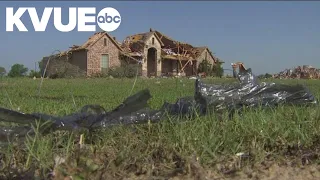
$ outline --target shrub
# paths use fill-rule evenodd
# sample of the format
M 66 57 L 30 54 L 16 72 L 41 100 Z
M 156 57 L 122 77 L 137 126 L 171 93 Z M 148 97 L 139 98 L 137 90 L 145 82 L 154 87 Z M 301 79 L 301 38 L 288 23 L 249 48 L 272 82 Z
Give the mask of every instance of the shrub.
M 212 75 L 218 77 L 222 78 L 221 77 L 223 76 L 224 72 L 224 71 L 221 65 L 221 64 L 218 63 L 218 64 L 213 65 L 212 68 Z
M 117 68 L 113 68 L 109 69 L 108 75 L 113 77 L 116 78 L 120 78 L 124 77 L 124 68 L 122 67 L 115 67 Z
M 212 74 L 211 64 L 205 59 L 199 64 L 198 69 L 198 73 L 204 73 L 208 76 L 211 76 Z
M 37 71 L 31 70 L 28 76 L 32 78 L 34 77 L 39 78 L 41 77 L 41 75 L 40 71 Z
M 0 66 L 0 76 L 4 76 L 6 73 L 6 69 L 5 68 Z
M 131 64 L 129 65 L 124 68 L 125 70 L 125 75 L 127 78 L 131 78 L 136 77 L 137 73 L 138 73 L 139 76 L 141 73 L 141 65 L 135 64 Z
M 111 69 L 109 69 L 108 75 L 113 77 L 116 78 L 132 78 L 136 76 L 137 74 L 137 69 L 138 71 L 138 76 L 141 72 L 141 66 L 137 64 L 129 64 L 127 65 L 126 65 L 118 67 Z
M 264 74 L 262 74 L 258 76 L 259 79 L 263 79 L 268 78 L 266 79 L 271 78 L 272 78 L 272 75 L 268 73 Z

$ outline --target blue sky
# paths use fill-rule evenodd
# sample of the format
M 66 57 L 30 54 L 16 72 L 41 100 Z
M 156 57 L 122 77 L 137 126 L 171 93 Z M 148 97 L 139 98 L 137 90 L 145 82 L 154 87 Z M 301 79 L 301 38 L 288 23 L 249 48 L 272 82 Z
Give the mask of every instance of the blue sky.
M 97 7 L 97 11 L 109 6 L 115 8 L 120 12 L 122 20 L 120 27 L 110 34 L 114 36 L 120 41 L 129 35 L 148 31 L 151 27 L 177 40 L 186 42 L 196 46 L 207 46 L 221 59 L 226 62 L 224 68 L 230 69 L 230 63 L 240 61 L 245 63 L 246 67 L 251 67 L 256 74 L 267 73 L 275 73 L 287 68 L 305 64 L 320 68 L 320 2 L 289 1 L 283 2 L 266 1 L 262 2 L 246 1 L 231 2 L 213 1 L 200 2 L 196 1 L 180 2 L 170 2 L 166 1 L 158 2 L 145 1 L 135 2 L 111 2 L 107 1 L 101 2 L 83 2 L 79 1 L 65 2 L 60 1 L 52 2 L 0 2 L 0 35 L 1 43 L 0 66 L 4 66 L 8 71 L 13 63 L 21 63 L 33 70 L 36 63 L 44 56 L 50 55 L 55 50 L 65 50 L 74 44 L 83 44 L 93 32 L 78 32 L 74 31 L 65 33 L 59 32 L 53 27 L 53 15 L 48 23 L 47 32 L 34 32 L 27 12 L 23 17 L 22 20 L 30 32 L 5 32 L 5 8 L 9 6 L 18 7 L 26 6 L 39 8 L 41 16 L 44 7 L 62 7 L 65 14 L 63 22 L 68 23 L 68 7 Z

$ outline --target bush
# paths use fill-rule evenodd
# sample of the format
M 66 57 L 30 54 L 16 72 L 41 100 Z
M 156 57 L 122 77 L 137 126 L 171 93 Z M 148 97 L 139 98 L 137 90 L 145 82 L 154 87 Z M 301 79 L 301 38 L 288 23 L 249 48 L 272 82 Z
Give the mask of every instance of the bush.
M 137 64 L 130 64 L 128 65 L 117 67 L 113 69 L 109 69 L 108 75 L 113 77 L 116 78 L 134 78 L 137 74 L 137 67 L 138 69 L 138 75 L 142 74 L 141 73 L 141 66 Z
M 266 79 L 274 77 L 270 74 L 268 73 L 267 73 L 266 74 L 262 74 L 257 77 L 260 79 Z
M 198 71 L 198 73 L 204 73 L 208 76 L 211 76 L 212 74 L 211 64 L 205 59 L 199 64 Z
M 6 73 L 6 69 L 5 68 L 0 66 L 0 76 L 4 76 Z
M 212 75 L 218 77 L 222 78 L 221 77 L 223 76 L 224 72 L 223 68 L 222 68 L 221 64 L 216 64 L 212 66 Z
M 224 71 L 221 65 L 221 63 L 218 63 L 213 65 L 207 61 L 205 58 L 199 65 L 198 69 L 198 73 L 204 73 L 208 76 L 222 77 L 224 73 Z
M 31 70 L 29 74 L 29 77 L 34 78 L 32 77 L 40 78 L 41 76 L 41 75 L 40 71 L 37 71 Z

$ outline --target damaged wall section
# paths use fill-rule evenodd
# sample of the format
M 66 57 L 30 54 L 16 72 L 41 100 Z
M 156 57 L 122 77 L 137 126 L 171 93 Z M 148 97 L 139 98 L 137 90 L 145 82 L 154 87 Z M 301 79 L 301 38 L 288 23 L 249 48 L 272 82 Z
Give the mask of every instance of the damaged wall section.
M 77 52 L 73 54 L 69 53 L 63 54 L 58 54 L 47 57 L 44 57 L 40 63 L 40 67 L 41 73 L 45 77 L 53 78 L 72 77 L 82 77 L 86 76 L 86 62 L 84 58 L 83 58 L 85 53 L 83 52 Z M 47 69 L 45 69 L 48 62 L 49 60 L 49 63 L 47 67 Z M 74 57 L 76 58 L 71 58 Z

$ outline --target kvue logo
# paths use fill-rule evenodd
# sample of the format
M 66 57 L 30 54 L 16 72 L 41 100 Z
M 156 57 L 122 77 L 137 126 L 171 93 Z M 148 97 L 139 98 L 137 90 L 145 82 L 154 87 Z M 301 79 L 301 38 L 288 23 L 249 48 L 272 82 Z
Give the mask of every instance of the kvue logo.
M 107 7 L 103 9 L 96 15 L 96 7 L 73 7 L 69 8 L 69 20 L 68 24 L 62 24 L 62 15 L 60 7 L 45 7 L 41 18 L 40 20 L 35 7 L 19 7 L 15 13 L 12 7 L 6 7 L 6 31 L 14 31 L 14 25 L 17 27 L 18 31 L 28 31 L 28 30 L 20 18 L 27 11 L 28 11 L 30 19 L 33 25 L 35 31 L 45 31 L 47 27 L 50 18 L 53 10 L 53 15 L 54 27 L 59 31 L 64 32 L 68 32 L 73 30 L 77 27 L 77 31 L 96 31 L 96 25 L 88 24 L 86 23 L 96 23 L 103 31 L 110 32 L 116 30 L 120 25 L 121 21 L 121 17 L 119 12 L 115 9 L 111 7 Z

